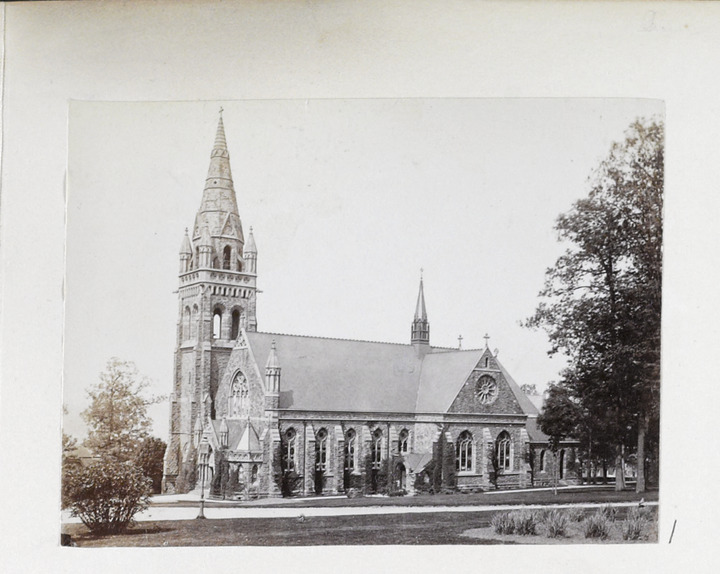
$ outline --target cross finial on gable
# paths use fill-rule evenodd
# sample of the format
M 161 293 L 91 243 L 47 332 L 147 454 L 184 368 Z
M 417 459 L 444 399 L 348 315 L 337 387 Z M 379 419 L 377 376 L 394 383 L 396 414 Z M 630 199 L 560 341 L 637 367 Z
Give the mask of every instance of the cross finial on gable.
M 486 348 L 489 348 L 488 342 L 490 337 L 488 337 L 490 336 L 486 333 L 483 338 L 485 339 Z
M 458 338 L 458 349 L 461 350 L 462 348 L 462 342 L 463 338 L 462 335 L 459 335 Z

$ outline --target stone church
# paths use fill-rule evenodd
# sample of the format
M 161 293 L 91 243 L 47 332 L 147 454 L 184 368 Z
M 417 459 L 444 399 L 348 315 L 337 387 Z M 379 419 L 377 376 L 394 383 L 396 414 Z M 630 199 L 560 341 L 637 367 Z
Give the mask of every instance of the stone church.
M 245 236 L 236 200 L 223 122 L 220 116 L 201 203 L 190 232 L 186 231 L 179 254 L 178 320 L 174 378 L 170 410 L 170 436 L 164 464 L 163 492 L 173 492 L 211 485 L 222 464 L 244 491 L 255 496 L 278 496 L 282 494 L 338 494 L 355 488 L 367 491 L 414 491 L 434 483 L 435 489 L 484 490 L 494 487 L 523 487 L 548 474 L 547 439 L 536 426 L 537 408 L 488 348 L 467 350 L 432 346 L 421 278 L 408 344 L 387 343 L 258 332 L 256 313 L 258 251 L 251 227 Z M 568 464 L 563 449 L 560 461 L 560 478 Z

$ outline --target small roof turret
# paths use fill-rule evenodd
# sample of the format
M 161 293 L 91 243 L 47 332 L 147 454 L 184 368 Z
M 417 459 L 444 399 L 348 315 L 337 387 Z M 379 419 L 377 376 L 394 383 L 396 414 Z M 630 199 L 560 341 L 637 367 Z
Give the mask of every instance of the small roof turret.
M 274 338 L 271 344 L 271 348 L 266 365 L 266 369 L 275 369 L 280 368 L 280 366 L 276 351 L 276 343 Z
M 180 254 L 192 254 L 192 248 L 188 233 L 188 228 L 185 228 L 185 233 L 180 250 Z
M 244 246 L 244 254 L 257 254 L 257 250 L 254 238 L 253 230 L 252 225 L 249 230 L 249 234 L 246 242 Z

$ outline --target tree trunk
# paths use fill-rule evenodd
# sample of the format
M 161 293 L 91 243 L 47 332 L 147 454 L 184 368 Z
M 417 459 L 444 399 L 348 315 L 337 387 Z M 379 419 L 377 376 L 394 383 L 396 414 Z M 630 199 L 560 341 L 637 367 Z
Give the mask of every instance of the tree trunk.
M 645 480 L 645 437 L 647 425 L 647 419 L 643 415 L 640 419 L 638 429 L 637 456 L 637 473 L 636 492 L 640 493 L 645 491 L 646 487 Z
M 615 491 L 620 491 L 625 488 L 624 471 L 624 447 L 620 447 L 617 454 L 615 464 Z

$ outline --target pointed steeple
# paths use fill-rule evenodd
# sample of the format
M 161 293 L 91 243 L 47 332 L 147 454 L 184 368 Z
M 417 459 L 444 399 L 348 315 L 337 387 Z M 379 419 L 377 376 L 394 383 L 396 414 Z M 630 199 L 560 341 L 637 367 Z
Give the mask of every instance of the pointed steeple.
M 423 280 L 421 271 L 421 276 L 420 280 L 419 289 L 415 312 L 414 321 L 422 320 L 427 321 L 427 316 L 424 297 Z
M 425 304 L 422 271 L 421 269 L 421 275 L 418 295 L 411 333 L 411 343 L 420 345 L 429 346 L 429 326 Z
M 230 237 L 239 242 L 238 252 L 242 252 L 243 234 L 237 204 L 230 164 L 230 160 L 221 109 L 205 184 L 201 205 L 196 216 L 193 234 L 193 239 L 197 239 L 203 225 L 207 226 L 212 238 Z
M 211 153 L 211 160 L 206 181 L 206 189 L 210 186 L 226 186 L 233 187 L 232 177 L 230 168 L 229 155 L 227 145 L 221 107 L 213 149 Z M 211 181 L 217 179 L 226 180 L 221 182 Z

